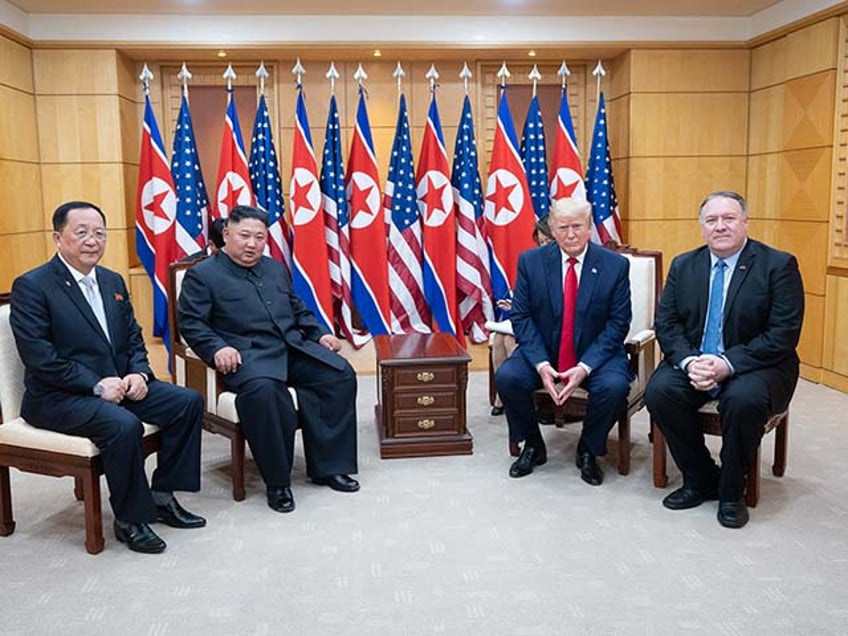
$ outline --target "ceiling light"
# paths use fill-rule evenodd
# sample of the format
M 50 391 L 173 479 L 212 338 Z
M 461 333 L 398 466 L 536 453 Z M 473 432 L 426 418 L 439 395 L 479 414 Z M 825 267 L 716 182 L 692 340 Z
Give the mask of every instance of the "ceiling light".
M 226 51 L 224 50 L 219 50 L 217 53 L 217 57 L 221 58 L 225 58 L 227 55 Z
M 375 49 L 372 54 L 375 57 L 381 57 L 382 55 L 381 51 L 379 49 Z
M 530 57 L 534 57 L 536 56 L 536 52 L 535 50 L 531 50 L 528 52 L 528 56 Z

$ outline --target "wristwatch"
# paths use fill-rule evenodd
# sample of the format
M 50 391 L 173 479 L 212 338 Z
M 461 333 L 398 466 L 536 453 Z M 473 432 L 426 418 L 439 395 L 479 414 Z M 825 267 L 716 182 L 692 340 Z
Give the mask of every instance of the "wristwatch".
M 101 382 L 98 382 L 94 385 L 93 390 L 93 395 L 97 397 L 102 397 L 103 393 L 104 395 L 105 388 Z

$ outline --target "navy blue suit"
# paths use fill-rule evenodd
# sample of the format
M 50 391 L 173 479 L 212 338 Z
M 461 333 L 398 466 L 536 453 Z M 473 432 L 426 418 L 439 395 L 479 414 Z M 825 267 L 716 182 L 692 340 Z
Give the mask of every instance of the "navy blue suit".
M 180 331 L 192 350 L 210 366 L 214 367 L 214 353 L 227 346 L 237 349 L 243 361 L 236 371 L 222 376 L 227 389 L 236 393 L 236 406 L 241 424 L 260 472 L 267 486 L 289 486 L 297 422 L 303 422 L 303 437 L 309 475 L 314 478 L 357 472 L 356 410 L 356 375 L 346 359 L 317 342 L 327 331 L 318 322 L 312 312 L 292 290 L 288 274 L 282 264 L 264 256 L 253 268 L 244 268 L 233 262 L 225 252 L 220 251 L 187 270 L 179 298 Z M 296 416 L 288 385 L 296 387 L 301 417 Z
M 671 453 L 682 473 L 686 485 L 704 491 L 717 488 L 721 501 L 737 501 L 743 496 L 745 475 L 763 434 L 764 425 L 770 415 L 787 409 L 799 375 L 799 360 L 795 349 L 799 340 L 804 310 L 803 286 L 795 257 L 749 238 L 741 253 L 729 284 L 724 306 L 723 334 L 724 354 L 733 367 L 734 374 L 723 382 L 718 400 L 723 437 L 720 471 L 707 449 L 696 410 L 711 398 L 706 392 L 694 389 L 679 365 L 686 357 L 700 355 L 700 346 L 705 327 L 710 281 L 711 258 L 706 246 L 681 254 L 673 260 L 661 299 L 656 319 L 656 334 L 665 358 L 647 386 L 646 404 L 665 437 Z
M 623 343 L 629 329 L 632 315 L 629 278 L 629 260 L 607 249 L 590 243 L 587 248 L 580 276 L 575 314 L 574 345 L 578 360 L 593 369 L 582 385 L 590 394 L 580 447 L 596 456 L 605 455 L 607 434 L 624 410 L 632 378 Z M 496 385 L 503 402 L 512 442 L 519 442 L 539 434 L 531 393 L 543 385 L 535 366 L 547 360 L 557 369 L 562 321 L 563 292 L 562 252 L 556 242 L 521 253 L 510 318 L 519 347 L 497 372 Z
M 200 486 L 200 439 L 203 403 L 199 393 L 154 380 L 140 328 L 135 319 L 128 292 L 122 276 L 98 265 L 96 271 L 111 340 L 107 338 L 68 267 L 56 256 L 47 263 L 18 277 L 12 286 L 11 323 L 19 353 L 25 366 L 25 392 L 20 413 L 32 426 L 90 438 L 100 450 L 103 468 L 110 490 L 110 502 L 117 519 L 128 522 L 149 522 L 155 519 L 155 507 L 147 482 L 141 445 L 144 421 L 161 427 L 161 442 L 157 467 L 152 478 L 152 490 L 167 492 L 176 490 L 197 491 Z M 142 401 L 127 400 L 114 404 L 93 395 L 93 387 L 103 377 L 122 377 L 132 373 L 143 373 L 149 377 L 148 394 Z

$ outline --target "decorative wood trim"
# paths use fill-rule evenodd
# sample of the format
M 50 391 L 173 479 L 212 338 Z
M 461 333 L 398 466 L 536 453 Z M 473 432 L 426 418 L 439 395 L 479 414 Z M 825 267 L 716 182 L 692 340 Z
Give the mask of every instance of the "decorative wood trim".
M 848 18 L 844 16 L 840 19 L 839 30 L 837 84 L 836 89 L 837 93 L 836 106 L 834 110 L 834 145 L 832 175 L 831 223 L 832 232 L 829 246 L 828 273 L 834 268 L 834 276 L 848 276 L 848 58 Z

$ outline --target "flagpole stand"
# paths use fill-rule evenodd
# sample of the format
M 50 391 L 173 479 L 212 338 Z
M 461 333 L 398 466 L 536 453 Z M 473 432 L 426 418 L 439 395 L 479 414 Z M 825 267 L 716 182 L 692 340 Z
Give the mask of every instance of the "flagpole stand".
M 374 339 L 377 363 L 378 402 L 375 406 L 375 418 L 380 445 L 381 459 L 412 457 L 455 455 L 469 455 L 473 453 L 473 441 L 466 425 L 466 394 L 470 356 L 449 333 L 379 336 Z

